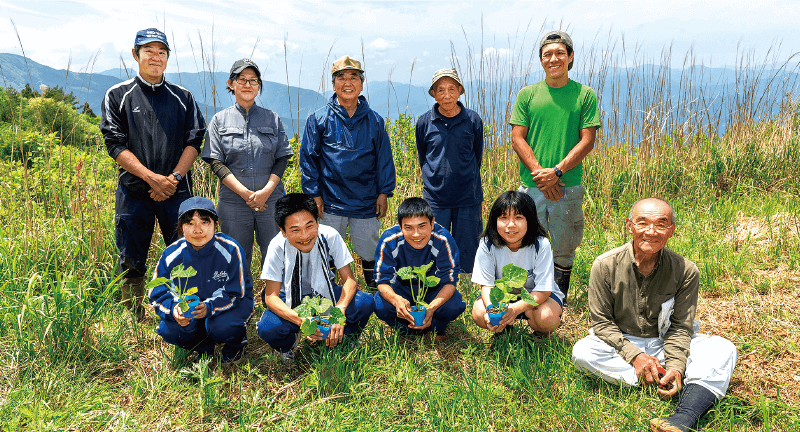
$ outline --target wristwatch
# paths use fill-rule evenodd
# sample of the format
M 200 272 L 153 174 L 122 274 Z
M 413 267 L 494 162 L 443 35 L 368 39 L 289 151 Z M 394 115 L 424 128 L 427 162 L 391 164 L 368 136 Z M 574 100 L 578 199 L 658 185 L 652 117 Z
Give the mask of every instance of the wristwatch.
M 556 175 L 556 176 L 560 178 L 563 174 L 563 172 L 556 166 L 554 166 L 553 169 Z
M 171 173 L 171 175 L 175 177 L 175 179 L 179 182 L 181 181 L 183 177 L 178 173 L 176 172 Z

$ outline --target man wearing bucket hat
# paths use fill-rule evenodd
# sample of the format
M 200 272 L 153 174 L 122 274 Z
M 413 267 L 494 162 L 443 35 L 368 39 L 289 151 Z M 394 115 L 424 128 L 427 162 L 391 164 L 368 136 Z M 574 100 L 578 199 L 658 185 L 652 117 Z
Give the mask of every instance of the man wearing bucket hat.
M 371 260 L 378 243 L 380 224 L 379 219 L 384 217 L 388 207 L 387 198 L 392 196 L 396 180 L 390 141 L 381 116 L 369 107 L 365 98 L 360 95 L 363 88 L 364 72 L 360 62 L 349 56 L 344 56 L 333 62 L 332 69 L 333 94 L 327 105 L 308 116 L 300 151 L 301 181 L 303 192 L 313 197 L 319 208 L 321 223 L 333 227 L 344 237 L 348 228 L 354 252 L 361 257 L 364 278 L 368 289 L 377 289 L 373 276 L 375 262 Z
M 245 251 L 232 237 L 217 231 L 218 225 L 217 213 L 212 201 L 202 197 L 191 197 L 180 204 L 177 233 L 183 237 L 168 246 L 161 255 L 150 285 L 149 300 L 160 320 L 157 332 L 166 342 L 197 352 L 202 356 L 212 356 L 217 343 L 223 344 L 222 353 L 223 363 L 241 359 L 246 345 L 246 325 L 254 308 L 252 283 L 245 265 L 246 261 Z M 175 286 L 184 291 L 196 286 L 197 304 L 192 311 L 183 312 L 179 306 L 180 298 L 173 294 L 163 281 L 156 281 L 157 277 L 170 279 L 173 271 L 178 266 L 195 269 L 196 275 L 171 281 Z
M 423 181 L 423 198 L 429 202 L 433 210 L 436 222 L 451 232 L 461 254 L 461 270 L 471 274 L 482 228 L 481 205 L 483 198 L 480 171 L 483 152 L 483 122 L 477 113 L 465 107 L 458 99 L 465 91 L 456 69 L 442 69 L 434 73 L 429 93 L 436 101 L 432 109 L 419 117 L 416 127 L 416 143 Z
M 142 301 L 144 294 L 145 263 L 156 219 L 159 224 L 165 243 L 169 245 L 178 239 L 176 225 L 180 203 L 192 196 L 192 185 L 189 170 L 199 152 L 205 130 L 205 122 L 195 100 L 189 91 L 165 80 L 164 74 L 170 51 L 166 35 L 157 29 L 151 28 L 136 33 L 132 54 L 139 67 L 137 76 L 112 87 L 106 92 L 101 107 L 101 128 L 108 154 L 119 164 L 119 181 L 115 196 L 115 238 L 119 253 L 119 264 L 125 278 L 121 289 L 123 302 L 139 318 L 143 317 Z
M 534 198 L 540 222 L 549 233 L 553 248 L 555 281 L 566 299 L 575 252 L 583 237 L 584 221 L 582 207 L 584 189 L 581 183 L 583 171 L 582 160 L 593 150 L 597 129 L 601 126 L 596 93 L 589 87 L 570 80 L 568 73 L 572 68 L 575 56 L 572 39 L 567 33 L 560 31 L 551 31 L 542 38 L 539 49 L 540 61 L 545 73 L 545 80 L 523 88 L 518 94 L 510 121 L 512 128 L 512 145 L 520 160 L 521 192 L 526 192 Z

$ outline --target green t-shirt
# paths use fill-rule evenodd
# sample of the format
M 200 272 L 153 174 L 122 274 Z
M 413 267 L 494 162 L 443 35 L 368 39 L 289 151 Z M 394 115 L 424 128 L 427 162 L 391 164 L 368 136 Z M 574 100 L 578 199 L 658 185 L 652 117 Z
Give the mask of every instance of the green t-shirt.
M 519 93 L 513 109 L 510 124 L 529 127 L 527 139 L 540 165 L 545 168 L 550 168 L 560 163 L 580 140 L 580 129 L 601 126 L 596 93 L 589 87 L 571 80 L 568 84 L 559 88 L 551 88 L 543 81 L 523 88 Z M 563 174 L 561 179 L 567 188 L 581 184 L 583 166 L 582 162 Z M 535 187 L 531 173 L 520 161 L 520 175 L 522 186 Z

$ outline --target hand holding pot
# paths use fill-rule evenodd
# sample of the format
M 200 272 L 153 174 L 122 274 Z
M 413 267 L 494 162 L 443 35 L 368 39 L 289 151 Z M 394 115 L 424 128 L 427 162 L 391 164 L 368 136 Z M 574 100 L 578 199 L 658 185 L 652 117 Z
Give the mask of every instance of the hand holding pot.
M 413 316 L 408 327 L 409 329 L 413 329 L 420 330 L 427 328 L 431 325 L 434 311 L 431 307 L 426 309 L 426 313 L 422 325 L 418 326 L 413 325 L 414 321 Z
M 184 316 L 180 308 L 176 305 L 173 309 L 173 316 L 176 321 L 180 326 L 185 327 L 190 323 L 193 318 L 195 319 L 204 318 L 206 317 L 207 310 L 204 302 L 201 302 L 194 308 L 193 315 L 189 316 Z
M 338 324 L 334 324 L 330 326 L 330 331 L 328 336 L 325 340 L 325 345 L 329 347 L 334 347 L 338 345 L 342 340 L 344 336 L 344 325 Z
M 406 299 L 399 295 L 395 295 L 391 302 L 396 310 L 396 316 L 399 318 L 404 319 L 413 324 L 414 320 L 413 316 L 408 312 L 411 308 L 410 302 Z
M 512 325 L 518 314 L 515 307 L 517 303 L 513 303 L 508 305 L 508 309 L 501 319 L 499 324 L 496 326 L 492 326 L 489 317 L 488 312 L 484 313 L 484 318 L 486 321 L 488 329 L 493 332 L 498 333 L 504 330 L 506 326 Z

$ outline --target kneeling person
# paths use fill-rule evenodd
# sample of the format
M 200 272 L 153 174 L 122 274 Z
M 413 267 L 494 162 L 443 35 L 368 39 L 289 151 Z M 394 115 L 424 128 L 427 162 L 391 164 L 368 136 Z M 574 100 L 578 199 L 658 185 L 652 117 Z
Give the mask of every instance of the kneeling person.
M 699 271 L 695 264 L 665 247 L 675 230 L 674 210 L 666 201 L 648 197 L 635 203 L 625 223 L 633 238 L 631 242 L 599 256 L 593 263 L 589 284 L 589 309 L 593 326 L 588 336 L 577 342 L 573 349 L 573 360 L 578 368 L 588 371 L 611 383 L 659 385 L 658 394 L 666 400 L 684 389 L 674 415 L 649 421 L 653 431 L 674 432 L 692 429 L 703 414 L 726 393 L 737 358 L 736 347 L 729 341 L 717 336 L 699 335 L 694 320 L 698 297 Z
M 374 295 L 376 315 L 390 326 L 396 328 L 405 335 L 410 332 L 425 333 L 434 330 L 439 340 L 444 336 L 447 325 L 461 314 L 466 307 L 461 295 L 456 289 L 460 270 L 458 249 L 450 233 L 435 221 L 430 203 L 421 198 L 413 197 L 405 200 L 398 208 L 398 224 L 386 230 L 382 235 L 375 253 L 376 266 L 375 279 L 378 285 L 378 292 Z M 433 262 L 427 274 L 440 278 L 439 285 L 429 290 L 426 295 L 424 301 L 429 304 L 423 323 L 419 326 L 413 325 L 414 319 L 409 312 L 412 306 L 412 281 L 401 279 L 397 272 L 404 267 L 426 265 Z
M 346 316 L 346 325 L 333 324 L 325 344 L 332 347 L 338 345 L 345 335 L 361 333 L 374 309 L 372 296 L 357 290 L 357 284 L 349 265 L 353 259 L 344 241 L 335 229 L 318 223 L 318 207 L 310 195 L 293 193 L 280 198 L 275 205 L 275 218 L 281 232 L 269 244 L 261 276 L 266 281 L 263 298 L 266 308 L 257 326 L 259 336 L 273 348 L 281 352 L 285 361 L 293 359 L 293 351 L 300 339 L 300 326 L 304 320 L 292 309 L 300 305 L 304 297 L 317 296 L 331 300 Z M 341 287 L 334 283 L 333 263 L 343 283 Z M 307 338 L 310 340 L 323 340 L 320 330 Z
M 153 287 L 149 294 L 150 302 L 161 319 L 157 331 L 164 341 L 206 356 L 213 355 L 215 343 L 223 343 L 222 358 L 224 363 L 241 359 L 246 343 L 246 324 L 254 309 L 253 292 L 248 270 L 245 266 L 246 255 L 240 244 L 227 235 L 217 231 L 218 217 L 212 201 L 201 197 L 192 197 L 183 202 L 179 209 L 178 234 L 183 237 L 167 247 L 162 254 L 154 273 L 154 279 L 159 277 L 170 278 L 172 270 L 179 265 L 194 268 L 196 275 L 173 282 L 183 288 L 197 287 L 197 295 L 200 301 L 191 316 L 184 316 L 178 305 L 181 301 L 164 284 Z

